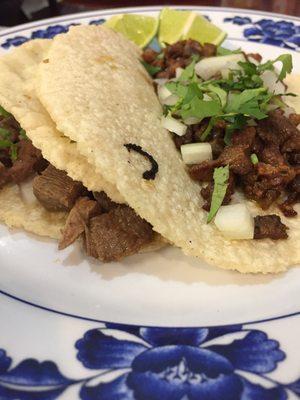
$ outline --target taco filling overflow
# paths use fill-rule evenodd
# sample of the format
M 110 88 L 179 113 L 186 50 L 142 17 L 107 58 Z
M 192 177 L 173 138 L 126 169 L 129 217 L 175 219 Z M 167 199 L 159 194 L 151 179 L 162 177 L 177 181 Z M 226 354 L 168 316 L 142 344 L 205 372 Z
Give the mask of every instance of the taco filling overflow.
M 168 243 L 181 248 L 185 254 L 199 257 L 219 267 L 247 272 L 279 272 L 300 261 L 299 244 L 299 218 L 296 208 L 300 198 L 300 116 L 290 103 L 296 104 L 297 80 L 289 75 L 292 70 L 292 56 L 284 53 L 273 60 L 263 61 L 260 54 L 247 54 L 239 50 L 231 51 L 211 43 L 200 44 L 198 40 L 186 39 L 158 48 L 147 47 L 142 51 L 122 35 L 107 27 L 79 26 L 50 40 L 35 40 L 25 44 L 0 58 L 0 219 L 9 226 L 20 227 L 37 234 L 59 239 L 59 249 L 64 249 L 81 237 L 86 254 L 105 262 L 116 261 L 138 252 L 155 250 Z

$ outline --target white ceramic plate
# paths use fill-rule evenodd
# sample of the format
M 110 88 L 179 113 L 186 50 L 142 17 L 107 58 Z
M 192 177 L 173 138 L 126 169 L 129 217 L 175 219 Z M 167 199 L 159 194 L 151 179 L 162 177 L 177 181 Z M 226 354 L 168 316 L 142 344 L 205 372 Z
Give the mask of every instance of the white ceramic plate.
M 300 353 L 298 341 L 300 334 L 300 268 L 293 268 L 284 274 L 273 276 L 247 275 L 219 270 L 194 259 L 186 257 L 177 249 L 166 248 L 155 253 L 130 257 L 122 262 L 105 265 L 85 259 L 77 245 L 63 252 L 57 252 L 57 243 L 18 231 L 10 230 L 0 224 L 0 318 L 0 399 L 43 400 L 57 399 L 178 400 L 184 399 L 195 400 L 274 400 L 295 399 L 300 397 Z M 300 20 L 292 17 L 238 10 L 205 7 L 196 9 L 228 32 L 227 47 L 241 47 L 247 52 L 259 52 L 266 58 L 275 58 L 284 52 L 292 53 L 295 73 L 300 71 Z M 32 38 L 48 38 L 67 30 L 70 24 L 99 24 L 113 14 L 127 12 L 157 15 L 159 8 L 138 8 L 78 14 L 24 25 L 0 32 L 0 54 Z

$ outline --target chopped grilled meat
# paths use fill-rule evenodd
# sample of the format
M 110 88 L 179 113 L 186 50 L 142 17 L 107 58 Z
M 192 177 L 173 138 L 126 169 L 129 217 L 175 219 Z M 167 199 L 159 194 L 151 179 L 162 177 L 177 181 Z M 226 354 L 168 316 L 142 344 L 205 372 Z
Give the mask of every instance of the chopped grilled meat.
M 293 165 L 300 165 L 300 152 L 292 152 L 287 155 L 287 158 L 290 164 Z
M 216 53 L 217 47 L 214 45 L 210 43 L 204 43 L 202 49 L 202 54 L 200 54 L 204 57 L 211 57 L 216 55 Z
M 148 63 L 150 64 L 156 60 L 159 53 L 150 48 L 146 48 L 148 49 L 145 49 L 142 55 L 143 60 Z
M 258 53 L 249 53 L 247 54 L 243 53 L 245 54 L 247 59 L 248 59 L 249 57 L 251 62 L 251 58 L 255 60 L 260 63 L 262 59 L 262 56 Z
M 151 225 L 137 215 L 130 207 L 123 205 L 111 210 L 107 213 L 96 216 L 90 219 L 89 225 L 85 230 L 85 246 L 87 254 L 104 262 L 117 261 L 125 257 L 133 254 L 139 251 L 142 246 L 150 242 L 153 237 L 153 231 Z
M 34 178 L 33 185 L 33 191 L 36 197 L 47 210 L 52 211 L 66 211 L 71 210 L 79 196 L 83 194 L 85 190 L 83 186 L 80 182 L 74 181 L 63 171 L 57 169 L 50 164 L 41 174 Z
M 102 192 L 93 192 L 93 196 L 100 206 L 103 212 L 108 212 L 113 209 L 119 206 L 119 204 L 112 201 L 107 195 L 104 191 L 100 191 Z
M 289 115 L 289 120 L 297 127 L 300 123 L 300 114 L 293 113 Z
M 257 172 L 258 176 L 264 184 L 264 187 L 268 189 L 274 188 L 279 190 L 283 190 L 288 183 L 292 181 L 295 177 L 295 172 L 293 168 L 286 164 L 281 164 L 277 166 L 274 166 L 270 164 L 259 162 L 257 165 Z
M 204 210 L 209 211 L 211 206 L 211 201 L 214 188 L 214 184 L 211 180 L 211 182 L 209 182 L 207 186 L 202 188 L 200 192 L 203 198 L 206 202 L 205 203 L 202 207 Z M 231 199 L 232 196 L 235 190 L 235 178 L 233 173 L 231 172 L 229 176 L 228 185 L 226 191 L 226 193 L 223 200 L 222 205 L 226 205 L 230 203 Z
M 231 139 L 231 144 L 234 145 L 242 145 L 252 150 L 253 148 L 254 143 L 256 134 L 256 129 L 253 127 L 247 127 L 243 129 L 244 130 L 234 132 Z
M 18 144 L 18 156 L 17 160 L 13 164 L 13 165 L 9 170 L 9 172 L 13 182 L 19 183 L 25 180 L 36 172 L 36 167 L 42 162 L 43 158 L 41 154 L 40 150 L 36 149 L 29 140 L 22 139 Z
M 268 118 L 260 120 L 257 126 L 257 130 L 258 134 L 264 142 L 276 144 L 281 146 L 290 138 L 299 134 L 299 132 L 293 123 L 287 118 L 279 111 L 275 109 L 275 111 L 270 112 Z
M 102 213 L 101 206 L 97 201 L 91 200 L 87 197 L 80 197 L 76 202 L 74 206 L 71 210 L 68 216 L 64 229 L 62 233 L 62 237 L 59 242 L 59 250 L 65 249 L 69 246 L 84 233 L 87 226 L 91 218 Z
M 279 208 L 286 217 L 293 217 L 297 216 L 298 213 L 297 212 L 293 207 L 293 205 L 299 201 L 300 199 L 299 193 L 290 193 L 287 198 L 284 202 L 278 205 Z
M 0 128 L 2 128 L 8 130 L 10 133 L 9 140 L 15 143 L 18 141 L 19 137 L 19 133 L 21 128 L 19 124 L 12 115 L 10 115 L 6 117 L 2 116 L 0 116 Z
M 269 238 L 274 240 L 285 239 L 288 237 L 287 231 L 288 227 L 282 223 L 280 217 L 274 214 L 270 215 L 262 216 L 257 216 L 254 218 L 255 226 L 254 235 L 254 239 L 260 239 Z
M 286 162 L 279 149 L 279 146 L 275 144 L 271 143 L 270 144 L 266 144 L 263 149 L 259 152 L 260 161 L 264 163 L 269 164 L 273 166 L 285 165 L 287 163 Z
M 0 189 L 2 189 L 5 185 L 11 181 L 11 177 L 8 170 L 4 164 L 0 162 Z
M 211 140 L 209 142 L 211 146 L 212 150 L 212 155 L 214 159 L 218 158 L 222 153 L 224 149 L 225 145 L 223 132 L 219 129 L 214 129 L 212 132 L 211 136 Z
M 247 146 L 243 145 L 231 145 L 224 148 L 224 150 L 220 156 L 217 160 L 218 164 L 224 166 L 229 165 L 230 170 L 236 174 L 240 175 L 244 175 L 248 173 L 253 169 L 253 165 L 250 158 L 249 154 L 247 154 Z
M 207 160 L 209 161 L 204 161 L 199 164 L 192 165 L 189 169 L 189 174 L 191 177 L 193 179 L 200 182 L 207 182 L 212 180 L 213 178 L 213 174 L 214 170 L 218 165 L 217 160 Z
M 179 136 L 175 134 L 173 134 L 173 137 L 176 148 L 180 150 L 181 145 L 182 145 L 194 142 L 193 141 L 193 129 L 189 125 L 185 134 L 181 136 Z

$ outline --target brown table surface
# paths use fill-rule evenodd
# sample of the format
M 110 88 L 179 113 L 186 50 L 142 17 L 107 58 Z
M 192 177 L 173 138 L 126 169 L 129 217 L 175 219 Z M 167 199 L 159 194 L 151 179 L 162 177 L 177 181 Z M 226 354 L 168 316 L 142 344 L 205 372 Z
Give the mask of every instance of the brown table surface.
M 62 4 L 66 4 L 79 7 L 83 9 L 108 8 L 119 7 L 142 6 L 151 5 L 189 5 L 208 6 L 230 7 L 250 9 L 255 9 L 265 11 L 288 14 L 300 17 L 300 0 L 207 0 L 193 0 L 187 1 L 181 0 L 177 1 L 163 0 L 145 0 L 141 1 L 135 0 L 89 0 L 85 1 L 81 0 L 64 0 Z

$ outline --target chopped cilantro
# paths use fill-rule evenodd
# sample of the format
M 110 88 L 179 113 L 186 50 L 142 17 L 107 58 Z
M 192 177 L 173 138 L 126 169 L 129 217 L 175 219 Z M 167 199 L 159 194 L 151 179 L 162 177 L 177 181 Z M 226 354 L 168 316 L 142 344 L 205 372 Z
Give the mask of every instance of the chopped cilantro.
M 241 114 L 237 114 L 237 115 L 225 117 L 225 120 L 229 123 L 226 128 L 225 132 L 224 141 L 226 145 L 229 145 L 231 141 L 231 137 L 234 131 L 242 129 L 246 124 L 247 120 L 245 116 Z
M 251 161 L 254 165 L 258 163 L 259 161 L 257 155 L 254 153 L 252 153 L 250 157 Z
M 6 111 L 1 105 L 0 108 L 0 115 L 6 117 L 10 116 L 11 114 Z
M 200 119 L 201 120 L 207 117 L 210 117 L 222 114 L 222 109 L 220 104 L 219 101 L 214 100 L 208 101 L 202 100 L 197 97 L 194 97 L 191 101 L 189 105 L 189 108 L 185 110 L 181 110 L 181 117 L 184 119 L 191 117 L 195 117 Z
M 289 73 L 291 72 L 293 67 L 292 60 L 292 56 L 289 54 L 281 54 L 274 62 L 274 63 L 278 62 L 278 61 L 282 63 L 282 68 L 279 74 L 278 79 L 278 80 L 282 80 L 286 77 L 287 73 Z
M 198 82 L 199 80 L 195 72 L 195 65 L 198 58 L 193 57 L 193 61 L 184 69 L 178 80 L 180 82 L 192 81 L 193 82 Z
M 233 54 L 238 54 L 242 53 L 241 49 L 231 50 L 225 48 L 220 46 L 218 46 L 217 49 L 217 55 L 220 56 L 228 55 Z
M 23 139 L 27 139 L 26 131 L 22 128 L 21 128 L 19 132 L 20 137 Z
M 18 155 L 17 146 L 16 144 L 12 144 L 10 147 L 10 153 L 11 159 L 13 162 L 17 160 Z
M 211 205 L 209 213 L 207 219 L 207 223 L 211 222 L 211 221 L 214 217 L 222 204 L 223 200 L 225 196 L 228 185 L 229 173 L 229 167 L 228 165 L 224 167 L 215 168 L 214 171 L 213 177 L 214 181 L 214 188 L 212 196 Z
M 0 140 L 0 149 L 3 149 L 11 147 L 12 143 L 11 141 L 7 140 Z
M 153 66 L 150 64 L 142 60 L 141 62 L 142 64 L 149 74 L 149 75 L 153 76 L 157 73 L 161 71 L 161 68 L 157 66 Z
M 225 107 L 227 100 L 227 92 L 221 88 L 221 87 L 217 85 L 210 84 L 206 86 L 208 91 L 213 93 L 216 94 L 220 102 L 222 107 Z
M 1 128 L 0 126 L 0 138 L 6 139 L 10 137 L 11 136 L 11 132 L 8 130 L 4 128 Z

